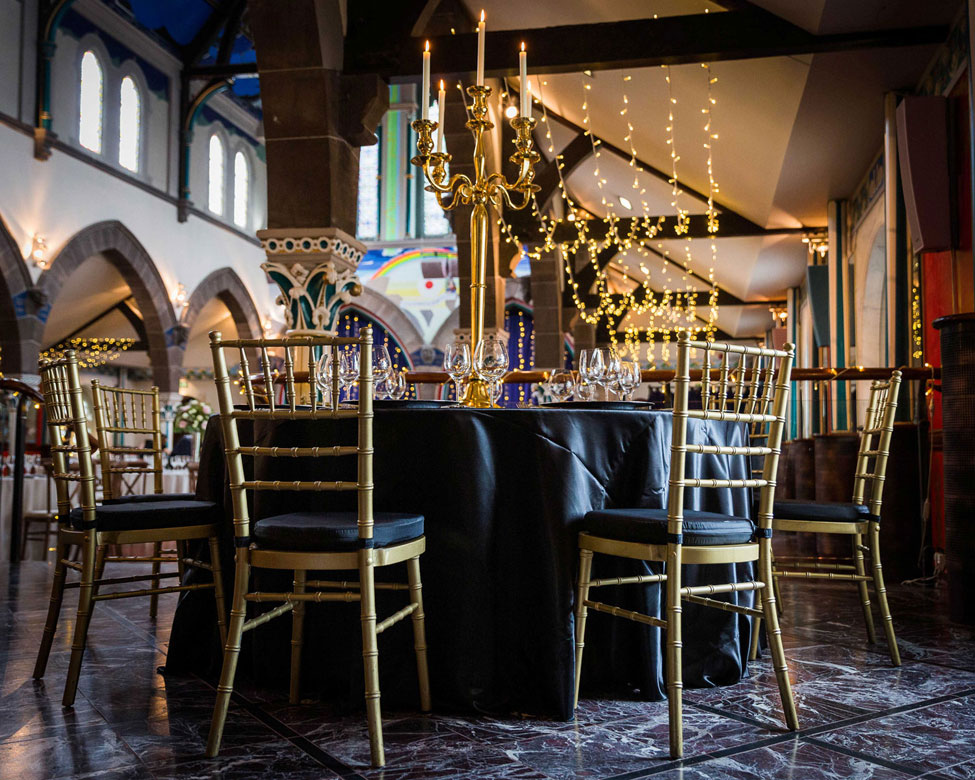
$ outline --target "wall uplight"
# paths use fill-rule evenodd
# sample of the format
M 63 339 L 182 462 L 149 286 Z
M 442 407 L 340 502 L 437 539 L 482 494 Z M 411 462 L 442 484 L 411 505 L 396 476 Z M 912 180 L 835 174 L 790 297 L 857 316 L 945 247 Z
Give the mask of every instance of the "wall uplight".
M 188 294 L 185 287 L 182 283 L 178 283 L 172 297 L 173 304 L 175 313 L 178 320 L 181 319 L 183 313 L 188 303 Z
M 33 234 L 30 255 L 31 259 L 38 268 L 42 270 L 46 270 L 49 264 L 47 253 L 47 246 L 45 237 L 39 234 Z

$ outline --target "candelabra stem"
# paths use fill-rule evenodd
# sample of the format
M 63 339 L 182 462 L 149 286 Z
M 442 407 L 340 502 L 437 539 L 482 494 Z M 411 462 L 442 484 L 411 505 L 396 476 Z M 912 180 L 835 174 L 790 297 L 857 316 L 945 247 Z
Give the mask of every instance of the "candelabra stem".
M 472 209 L 470 221 L 471 251 L 471 273 L 470 296 L 471 318 L 471 342 L 472 356 L 477 345 L 483 337 L 484 309 L 486 278 L 488 215 L 484 202 L 476 201 Z M 464 406 L 476 408 L 488 408 L 495 407 L 490 395 L 490 389 L 486 381 L 477 376 L 475 368 L 462 400 Z M 483 165 L 483 152 L 480 158 Z

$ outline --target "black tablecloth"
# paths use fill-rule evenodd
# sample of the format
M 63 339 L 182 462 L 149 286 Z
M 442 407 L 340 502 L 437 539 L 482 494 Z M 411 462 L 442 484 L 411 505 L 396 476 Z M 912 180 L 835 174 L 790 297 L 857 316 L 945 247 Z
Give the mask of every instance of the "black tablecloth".
M 666 506 L 672 416 L 667 412 L 546 409 L 475 410 L 457 409 L 377 410 L 375 425 L 375 510 L 423 513 L 426 519 L 427 552 L 421 557 L 431 680 L 435 707 L 570 718 L 574 670 L 573 603 L 578 554 L 576 540 L 586 511 L 601 507 Z M 624 686 L 649 700 L 665 697 L 661 630 L 590 613 L 582 691 Z M 303 669 L 305 695 L 322 694 L 357 702 L 362 688 L 358 604 L 309 605 Z M 684 611 L 684 676 L 688 687 L 736 682 L 744 672 L 750 621 L 733 614 L 686 604 Z M 212 674 L 220 668 L 209 592 L 186 592 L 175 615 L 167 667 Z M 271 685 L 287 680 L 291 620 L 285 616 L 247 634 L 239 674 Z M 242 444 L 305 446 L 329 443 L 354 443 L 354 420 L 241 424 Z M 416 705 L 410 620 L 380 638 L 383 703 Z M 231 514 L 219 423 L 214 418 L 204 438 L 197 495 L 224 503 L 228 520 L 222 555 L 229 600 L 233 574 Z M 354 478 L 354 458 L 331 459 L 257 459 L 253 467 L 262 479 Z M 253 518 L 297 508 L 352 508 L 355 494 L 259 493 Z M 750 500 L 746 490 L 695 490 L 688 495 L 687 507 L 748 517 Z M 663 591 L 655 586 L 601 589 L 600 599 L 661 616 Z M 688 443 L 747 445 L 742 425 L 690 420 Z M 743 457 L 697 456 L 688 458 L 688 476 L 745 478 L 748 470 Z M 750 578 L 750 565 L 685 567 L 688 585 Z M 595 557 L 594 575 L 613 576 L 648 571 L 646 564 Z M 402 606 L 403 593 L 383 591 L 379 598 L 380 617 Z M 280 573 L 262 573 L 261 587 L 289 585 Z M 405 582 L 405 573 L 393 567 L 383 572 Z M 751 593 L 728 596 L 750 602 Z

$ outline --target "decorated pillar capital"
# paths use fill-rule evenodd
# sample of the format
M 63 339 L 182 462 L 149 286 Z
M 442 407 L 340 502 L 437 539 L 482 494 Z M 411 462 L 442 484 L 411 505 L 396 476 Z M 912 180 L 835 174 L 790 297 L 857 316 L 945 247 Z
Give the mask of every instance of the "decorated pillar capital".
M 261 267 L 281 291 L 275 302 L 283 307 L 286 325 L 289 331 L 333 332 L 339 307 L 361 293 L 362 286 L 357 275 L 358 265 L 366 251 L 366 246 L 338 227 L 322 228 L 290 228 L 262 230 L 257 232 L 268 259 Z

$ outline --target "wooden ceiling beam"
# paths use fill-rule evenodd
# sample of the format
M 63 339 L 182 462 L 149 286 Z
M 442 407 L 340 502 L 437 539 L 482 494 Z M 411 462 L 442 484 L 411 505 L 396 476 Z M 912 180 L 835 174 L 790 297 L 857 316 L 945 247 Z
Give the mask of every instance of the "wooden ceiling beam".
M 485 44 L 486 77 L 517 77 L 517 51 L 524 40 L 529 50 L 529 72 L 533 74 L 573 73 L 588 70 L 630 69 L 657 66 L 935 44 L 946 41 L 949 28 L 944 25 L 820 34 L 815 34 L 763 10 L 755 8 L 714 13 L 516 30 L 488 31 Z M 344 69 L 348 73 L 377 73 L 387 79 L 414 78 L 420 71 L 422 40 L 405 35 L 394 41 L 385 36 L 373 46 L 363 37 L 346 47 Z M 475 60 L 476 32 L 431 37 L 434 71 L 451 76 L 470 76 Z

